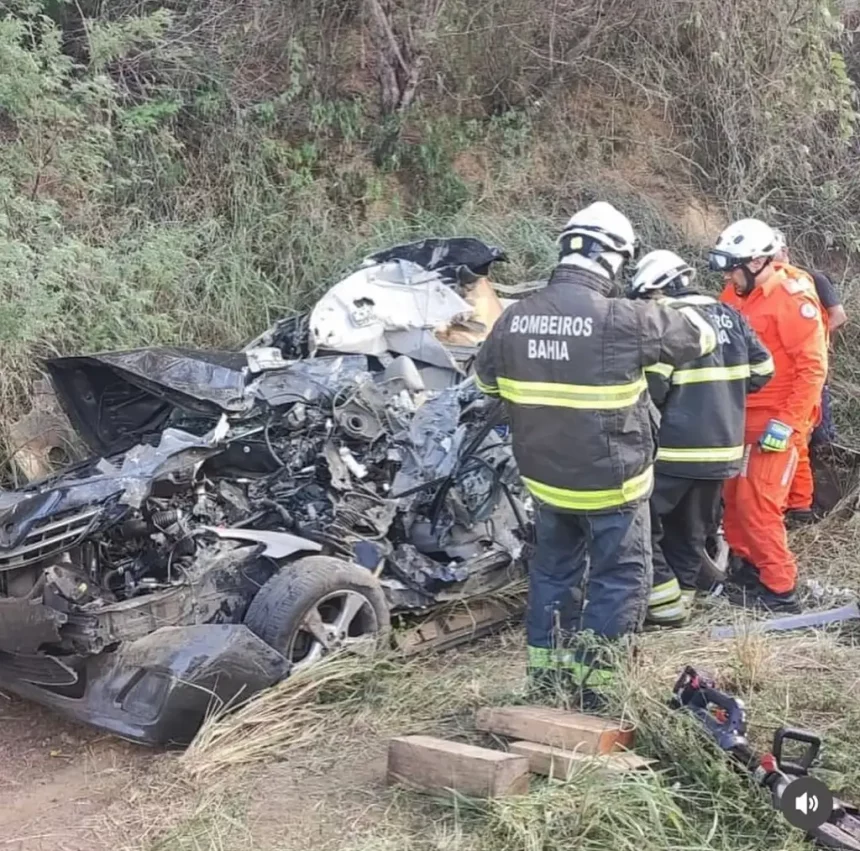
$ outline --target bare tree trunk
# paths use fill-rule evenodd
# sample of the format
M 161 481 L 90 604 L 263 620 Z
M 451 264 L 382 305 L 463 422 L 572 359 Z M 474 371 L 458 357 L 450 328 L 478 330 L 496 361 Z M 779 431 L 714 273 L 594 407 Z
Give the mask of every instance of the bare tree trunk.
M 376 53 L 377 76 L 379 81 L 382 112 L 387 115 L 406 110 L 415 99 L 420 81 L 422 69 L 427 59 L 427 49 L 436 32 L 438 22 L 446 0 L 364 0 L 371 43 Z

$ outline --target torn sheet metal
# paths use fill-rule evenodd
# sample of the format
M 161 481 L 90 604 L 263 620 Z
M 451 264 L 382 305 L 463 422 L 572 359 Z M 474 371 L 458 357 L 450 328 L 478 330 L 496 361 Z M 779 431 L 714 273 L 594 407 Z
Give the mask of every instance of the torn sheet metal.
M 124 492 L 120 502 L 138 509 L 150 492 L 153 483 L 157 478 L 176 472 L 192 469 L 214 454 L 228 433 L 227 419 L 222 417 L 217 426 L 201 437 L 171 427 L 164 431 L 157 446 L 142 444 L 135 447 L 126 453 L 119 471 L 113 475 L 122 482 Z
M 368 256 L 364 262 L 367 266 L 387 263 L 394 260 L 405 260 L 427 270 L 437 272 L 444 278 L 457 281 L 468 280 L 472 277 L 484 277 L 488 275 L 491 265 L 496 262 L 507 262 L 508 257 L 501 247 L 489 245 L 477 239 L 471 238 L 429 238 L 423 240 L 395 246 Z
M 154 348 L 79 358 L 62 358 L 49 361 L 48 366 L 59 399 L 72 424 L 93 451 L 103 456 L 123 451 L 162 431 L 176 410 L 214 421 L 226 413 L 236 420 L 257 415 L 261 401 L 275 408 L 298 401 L 315 402 L 333 395 L 332 383 L 351 381 L 369 369 L 366 358 L 359 356 L 336 356 L 293 362 L 279 367 L 276 355 L 258 348 L 248 353 L 218 352 Z M 138 373 L 152 366 L 153 373 L 146 377 Z M 257 373 L 249 366 L 249 356 Z
M 240 353 L 229 351 L 206 351 L 169 347 L 151 347 L 142 349 L 102 353 L 85 357 L 59 358 L 48 361 L 54 386 L 68 389 L 76 371 L 78 379 L 90 384 L 93 391 L 105 390 L 97 369 L 109 369 L 113 376 L 168 402 L 205 413 L 213 411 L 241 411 L 248 407 L 244 392 L 246 381 L 247 358 Z
M 276 347 L 263 347 L 261 346 L 246 350 L 246 354 L 249 372 L 255 375 L 264 371 L 276 369 L 283 369 L 289 366 L 289 362 L 285 360 L 280 349 Z
M 823 611 L 809 612 L 748 624 L 741 627 L 727 626 L 714 628 L 711 632 L 711 639 L 725 639 L 732 638 L 739 634 L 747 633 L 754 634 L 776 631 L 787 631 L 806 628 L 814 628 L 847 621 L 860 620 L 860 607 L 856 601 L 841 607 Z
M 265 372 L 254 387 L 254 397 L 272 407 L 281 407 L 297 402 L 316 403 L 324 399 L 331 399 L 343 385 L 357 384 L 359 379 L 367 374 L 368 366 L 367 358 L 362 356 L 347 356 L 320 357 L 294 363 L 284 369 Z
M 46 363 L 58 399 L 71 424 L 93 452 L 103 456 L 121 452 L 162 431 L 174 410 L 178 409 L 206 418 L 216 419 L 223 413 L 238 414 L 250 410 L 254 400 L 246 392 L 248 373 L 246 357 L 240 353 L 152 347 L 124 352 L 111 352 L 84 357 L 55 358 Z
M 396 547 L 389 560 L 394 574 L 409 587 L 417 591 L 432 594 L 439 592 L 445 585 L 466 580 L 470 572 L 468 567 L 462 563 L 453 562 L 442 564 L 422 554 L 412 544 L 404 544 Z
M 427 402 L 418 410 L 411 424 L 407 440 L 403 443 L 404 455 L 403 464 L 395 477 L 392 487 L 395 496 L 419 485 L 448 475 L 454 470 L 465 435 L 465 428 L 459 425 L 460 411 L 457 389 L 453 388 L 441 392 L 436 398 Z
M 474 309 L 450 287 L 446 285 L 440 275 L 405 261 L 392 261 L 359 270 L 331 288 L 312 309 L 310 320 L 312 349 L 380 355 L 387 351 L 386 333 L 416 329 L 442 329 L 458 318 L 468 318 Z
M 319 552 L 322 548 L 320 544 L 288 533 L 217 527 L 202 527 L 222 539 L 241 541 L 260 544 L 264 546 L 263 554 L 276 560 L 284 559 L 298 552 Z
M 437 338 L 431 330 L 425 329 L 412 329 L 404 331 L 389 331 L 384 334 L 384 341 L 387 351 L 406 356 L 425 365 L 442 369 L 449 373 L 462 373 L 462 369 L 455 358 Z
M 278 349 L 285 360 L 292 361 L 306 358 L 310 355 L 309 340 L 309 312 L 295 315 L 280 319 L 258 336 L 251 341 L 242 350 L 246 352 L 259 347 L 274 347 Z

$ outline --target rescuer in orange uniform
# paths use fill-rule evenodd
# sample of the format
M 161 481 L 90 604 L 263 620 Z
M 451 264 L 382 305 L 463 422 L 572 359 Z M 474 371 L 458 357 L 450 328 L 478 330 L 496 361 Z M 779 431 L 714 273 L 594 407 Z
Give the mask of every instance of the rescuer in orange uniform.
M 832 419 L 830 393 L 826 383 L 819 408 L 820 415 L 805 444 L 801 446 L 796 473 L 788 496 L 785 516 L 788 527 L 816 521 L 817 516 L 813 508 L 814 500 L 814 479 L 811 466 L 810 453 L 816 445 L 825 445 L 834 441 L 835 437 Z M 822 272 L 810 271 L 818 298 L 823 310 L 828 336 L 828 350 L 831 346 L 833 333 L 847 322 L 847 316 L 835 286 L 828 276 Z M 774 257 L 780 263 L 791 264 L 784 235 L 780 231 L 774 230 L 782 249 Z
M 746 414 L 744 463 L 740 475 L 724 483 L 724 530 L 727 543 L 742 565 L 735 577 L 744 587 L 728 593 L 733 602 L 758 605 L 777 611 L 800 611 L 795 597 L 797 565 L 788 545 L 783 513 L 798 461 L 799 449 L 815 423 L 827 371 L 827 330 L 811 276 L 774 259 L 782 245 L 772 228 L 755 218 L 735 222 L 721 234 L 709 255 L 710 269 L 724 273 L 726 284 L 720 300 L 740 310 L 774 359 L 774 378 L 759 392 L 749 397 Z

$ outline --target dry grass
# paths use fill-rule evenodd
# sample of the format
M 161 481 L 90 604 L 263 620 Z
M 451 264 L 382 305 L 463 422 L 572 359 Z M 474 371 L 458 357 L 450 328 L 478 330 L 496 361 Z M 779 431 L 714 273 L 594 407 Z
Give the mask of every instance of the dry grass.
M 510 688 L 517 670 L 500 669 L 497 653 L 489 654 L 471 664 L 464 664 L 465 651 L 431 657 L 401 659 L 397 655 L 379 652 L 375 657 L 334 656 L 291 677 L 279 686 L 257 696 L 235 712 L 211 717 L 181 759 L 183 769 L 193 781 L 210 781 L 227 772 L 318 750 L 322 755 L 380 735 L 392 735 L 428 729 L 456 733 L 468 727 L 471 709 L 493 700 Z M 514 634 L 485 640 L 509 655 L 519 643 Z
M 714 641 L 708 635 L 715 621 L 744 623 L 743 617 L 723 603 L 703 600 L 693 624 L 683 630 L 650 632 L 641 636 L 636 661 L 630 661 L 616 697 L 621 708 L 639 724 L 638 750 L 659 760 L 658 772 L 609 780 L 583 769 L 563 782 L 534 779 L 529 797 L 485 803 L 455 798 L 433 799 L 383 787 L 381 758 L 388 736 L 410 732 L 423 732 L 490 744 L 473 727 L 473 712 L 480 705 L 524 700 L 524 641 L 519 627 L 448 654 L 406 660 L 391 656 L 333 658 L 254 700 L 233 714 L 211 719 L 180 763 L 181 773 L 200 789 L 261 789 L 282 764 L 299 783 L 367 765 L 372 753 L 377 778 L 353 810 L 311 782 L 301 807 L 320 808 L 320 818 L 348 818 L 351 830 L 317 846 L 348 851 L 485 851 L 582 848 L 739 850 L 767 847 L 802 848 L 800 838 L 771 811 L 763 795 L 730 769 L 690 722 L 667 711 L 666 702 L 678 672 L 688 663 L 714 674 L 723 686 L 747 701 L 752 739 L 767 748 L 775 728 L 785 724 L 817 730 L 826 740 L 819 775 L 848 798 L 860 799 L 860 768 L 855 761 L 860 743 L 860 663 L 860 649 L 850 628 L 763 635 L 744 629 L 733 639 Z M 806 577 L 857 587 L 854 522 L 831 520 L 825 526 L 794 535 Z M 154 847 L 218 849 L 252 847 L 265 851 L 291 851 L 300 847 L 281 837 L 276 843 L 241 831 L 241 819 L 223 817 L 223 798 L 215 824 L 207 820 L 205 808 L 187 823 L 194 842 L 173 830 L 174 844 Z M 218 837 L 231 832 L 230 845 Z

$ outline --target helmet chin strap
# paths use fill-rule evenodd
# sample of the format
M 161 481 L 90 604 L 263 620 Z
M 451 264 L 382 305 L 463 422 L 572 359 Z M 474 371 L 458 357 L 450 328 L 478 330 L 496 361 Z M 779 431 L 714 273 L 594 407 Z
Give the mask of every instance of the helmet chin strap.
M 624 263 L 625 259 L 621 254 L 614 252 L 605 252 L 594 258 L 597 263 L 602 266 L 614 281 Z
M 755 283 L 759 274 L 771 264 L 773 258 L 769 257 L 759 270 L 758 272 L 753 273 L 746 264 L 739 267 L 743 272 L 745 281 L 745 287 L 742 294 L 744 296 L 749 296 L 755 287 Z

